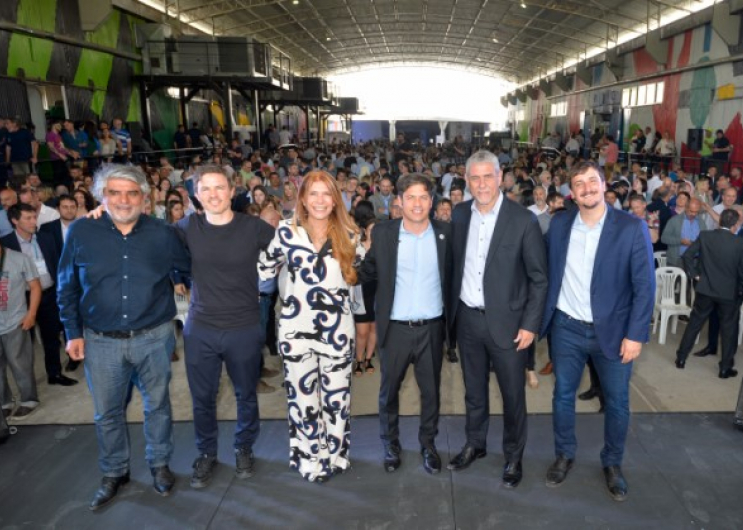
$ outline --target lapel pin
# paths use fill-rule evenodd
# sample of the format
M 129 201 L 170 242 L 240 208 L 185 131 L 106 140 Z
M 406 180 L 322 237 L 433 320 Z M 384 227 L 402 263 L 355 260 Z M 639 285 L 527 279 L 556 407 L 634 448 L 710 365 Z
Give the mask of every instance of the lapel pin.
M 445 239 L 445 235 L 443 234 L 439 234 L 439 239 L 443 240 Z

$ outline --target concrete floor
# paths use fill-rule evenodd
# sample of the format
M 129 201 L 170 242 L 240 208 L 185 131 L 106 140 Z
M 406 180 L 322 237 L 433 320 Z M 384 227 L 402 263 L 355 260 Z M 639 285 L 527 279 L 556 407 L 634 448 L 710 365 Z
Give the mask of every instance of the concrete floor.
M 575 425 L 579 444 L 575 467 L 561 487 L 553 490 L 543 484 L 546 470 L 553 460 L 551 416 L 534 414 L 529 421 L 529 439 L 524 458 L 524 480 L 515 491 L 502 487 L 501 425 L 492 421 L 488 436 L 488 455 L 464 471 L 428 475 L 423 471 L 417 443 L 418 418 L 401 418 L 402 467 L 390 475 L 382 469 L 376 417 L 352 419 L 351 469 L 323 485 L 308 483 L 288 467 L 288 431 L 284 420 L 262 421 L 260 436 L 254 448 L 257 460 L 255 477 L 245 480 L 236 479 L 231 445 L 234 422 L 220 421 L 218 466 L 213 481 L 203 490 L 190 489 L 188 482 L 195 453 L 191 423 L 174 424 L 174 454 L 169 464 L 178 479 L 172 496 L 163 499 L 152 491 L 150 474 L 145 463 L 142 428 L 131 427 L 131 480 L 110 505 L 93 514 L 87 507 L 100 481 L 94 426 L 25 426 L 0 449 L 0 530 L 129 530 L 133 529 L 180 530 L 280 529 L 285 530 L 518 530 L 522 529 L 579 530 L 738 530 L 743 528 L 743 511 L 740 503 L 743 472 L 742 433 L 732 428 L 729 414 L 635 414 L 627 441 L 623 469 L 629 485 L 629 499 L 619 504 L 608 497 L 599 462 L 599 452 L 603 443 L 603 415 L 583 414 Z M 443 416 L 436 444 L 445 464 L 464 444 L 464 417 Z
M 658 345 L 656 335 L 643 349 L 642 354 L 635 364 L 631 387 L 631 408 L 635 412 L 729 412 L 734 409 L 740 385 L 740 377 L 724 380 L 717 378 L 719 357 L 689 358 L 685 371 L 674 368 L 675 351 L 685 325 L 681 322 L 676 335 L 669 333 L 666 345 Z M 36 347 L 36 369 L 38 377 L 41 406 L 24 424 L 79 424 L 92 423 L 93 410 L 82 367 L 70 375 L 81 380 L 81 384 L 66 388 L 47 385 L 44 375 L 42 353 Z M 464 413 L 463 385 L 460 365 L 445 362 L 442 376 L 441 415 L 459 415 Z M 377 395 L 379 387 L 379 363 L 375 357 L 376 373 L 352 379 L 352 413 L 357 416 L 377 414 Z M 192 418 L 190 394 L 186 380 L 181 337 L 177 347 L 182 360 L 173 363 L 171 390 L 174 420 L 187 421 Z M 260 412 L 263 419 L 282 419 L 286 417 L 286 399 L 281 385 L 281 376 L 266 381 L 278 390 L 273 393 L 259 395 Z M 551 413 L 552 376 L 539 376 L 539 388 L 527 390 L 528 409 L 530 413 Z M 401 411 L 402 415 L 417 415 L 419 408 L 419 398 L 416 384 L 411 370 L 402 388 Z M 219 420 L 235 420 L 234 396 L 227 376 L 223 373 L 222 390 L 219 397 Z M 498 414 L 502 410 L 499 392 L 495 380 L 491 377 L 491 413 Z M 141 421 L 143 412 L 137 392 L 129 411 L 129 420 Z M 547 361 L 546 345 L 544 341 L 537 346 L 537 370 Z M 594 412 L 598 410 L 598 401 L 577 403 L 578 412 Z M 266 356 L 268 367 L 280 368 L 279 358 Z M 705 345 L 706 334 L 704 330 L 699 346 Z M 586 371 L 582 387 L 588 387 L 588 377 Z

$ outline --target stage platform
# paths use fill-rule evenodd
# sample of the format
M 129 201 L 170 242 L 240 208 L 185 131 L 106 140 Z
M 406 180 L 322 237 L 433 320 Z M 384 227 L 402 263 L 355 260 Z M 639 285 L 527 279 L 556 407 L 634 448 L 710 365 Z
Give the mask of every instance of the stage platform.
M 501 447 L 502 417 L 492 416 L 487 457 L 474 463 L 468 470 L 431 476 L 424 473 L 417 443 L 417 417 L 401 417 L 402 467 L 390 475 L 382 469 L 377 416 L 354 417 L 352 421 L 352 469 L 324 485 L 308 483 L 288 467 L 288 432 L 285 420 L 264 420 L 256 450 L 256 476 L 247 480 L 235 479 L 231 440 L 234 422 L 220 421 L 220 466 L 211 484 L 204 490 L 193 490 L 187 485 L 195 452 L 191 422 L 178 422 L 174 428 L 175 452 L 170 466 L 179 478 L 173 495 L 165 499 L 154 493 L 144 458 L 141 424 L 130 425 L 132 448 L 132 480 L 109 506 L 93 514 L 87 508 L 100 480 L 94 427 L 89 425 L 18 425 L 19 432 L 0 448 L 0 529 L 128 530 L 243 529 L 382 529 L 427 530 L 520 529 L 743 529 L 743 432 L 733 429 L 731 413 L 640 413 L 633 416 L 623 468 L 630 488 L 627 502 L 613 502 L 606 490 L 598 458 L 603 436 L 603 415 L 588 413 L 578 416 L 579 451 L 575 467 L 561 488 L 547 489 L 543 476 L 553 459 L 551 414 L 530 415 L 523 483 L 514 491 L 502 488 L 500 478 L 503 461 Z M 445 465 L 464 443 L 464 418 L 460 416 L 442 417 L 437 445 Z

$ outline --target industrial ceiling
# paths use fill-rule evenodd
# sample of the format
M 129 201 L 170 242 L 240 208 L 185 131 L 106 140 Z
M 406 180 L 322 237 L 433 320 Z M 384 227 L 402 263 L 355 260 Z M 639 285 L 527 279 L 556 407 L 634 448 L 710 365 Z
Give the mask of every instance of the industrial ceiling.
M 298 74 L 328 76 L 361 69 L 415 64 L 467 70 L 517 83 L 523 83 L 555 70 L 594 51 L 613 47 L 624 38 L 637 37 L 658 27 L 661 17 L 682 17 L 709 3 L 698 0 L 338 0 L 138 0 L 151 6 L 159 4 L 186 31 L 195 27 L 216 35 L 250 36 L 273 45 L 291 57 L 293 71 Z

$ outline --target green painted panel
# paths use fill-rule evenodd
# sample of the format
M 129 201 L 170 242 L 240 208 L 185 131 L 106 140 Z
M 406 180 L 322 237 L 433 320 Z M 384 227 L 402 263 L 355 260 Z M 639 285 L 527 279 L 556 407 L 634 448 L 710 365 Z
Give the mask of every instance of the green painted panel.
M 55 30 L 57 0 L 20 0 L 17 13 L 17 23 L 22 26 L 25 26 L 53 33 Z
M 93 43 L 112 48 L 116 48 L 118 40 L 120 19 L 121 13 L 117 10 L 112 10 L 112 11 L 108 18 L 103 23 L 98 26 L 95 31 L 86 33 L 86 40 Z
M 92 50 L 85 49 L 81 51 L 81 55 L 77 71 L 74 80 L 74 84 L 78 86 L 85 87 L 89 87 L 89 80 L 92 80 L 94 87 L 100 89 L 107 89 L 109 77 L 111 72 L 114 57 L 109 54 Z
M 93 50 L 83 49 L 81 55 L 77 71 L 73 83 L 78 86 L 89 87 L 91 81 L 96 89 L 108 89 L 108 84 L 114 57 L 110 54 Z M 104 23 L 99 26 L 95 31 L 86 34 L 86 41 L 116 49 L 121 12 L 114 10 Z M 91 104 L 93 111 L 100 115 L 103 108 L 104 94 L 96 93 Z
M 137 122 L 141 121 L 141 104 L 139 88 L 135 86 L 133 87 L 130 99 L 129 104 L 128 112 L 126 120 L 128 122 Z
M 11 77 L 16 77 L 18 73 L 18 69 L 22 67 L 26 77 L 45 80 L 50 65 L 54 42 L 46 40 L 15 33 L 11 35 L 8 50 L 8 66 L 7 75 Z
M 172 149 L 173 137 L 179 122 L 179 106 L 176 100 L 157 92 L 150 97 L 150 104 L 156 107 L 157 111 L 162 123 L 162 128 L 158 130 L 153 130 L 153 137 L 163 149 Z
M 95 90 L 91 102 L 91 108 L 96 115 L 101 116 L 103 112 L 104 105 L 106 96 L 106 92 L 102 90 Z

